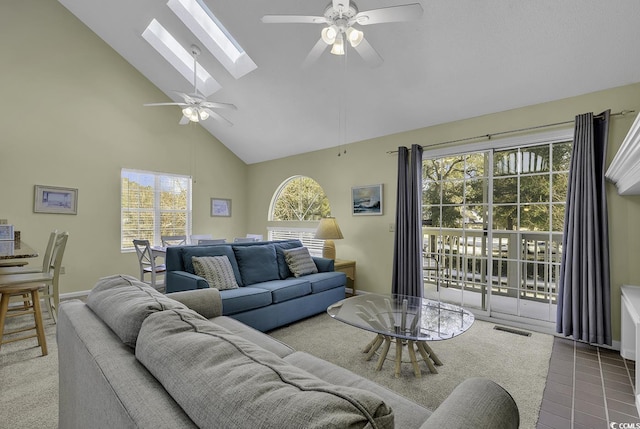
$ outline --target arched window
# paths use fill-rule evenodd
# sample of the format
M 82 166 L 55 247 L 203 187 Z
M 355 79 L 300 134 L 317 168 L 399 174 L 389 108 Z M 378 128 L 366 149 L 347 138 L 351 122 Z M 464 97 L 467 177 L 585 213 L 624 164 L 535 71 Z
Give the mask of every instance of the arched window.
M 268 231 L 270 240 L 287 239 L 300 239 L 313 255 L 321 257 L 323 240 L 313 239 L 319 220 L 324 217 L 329 216 L 331 211 L 329 201 L 322 187 L 314 179 L 304 176 L 293 176 L 284 181 L 274 193 L 271 203 L 269 214 L 269 224 Z

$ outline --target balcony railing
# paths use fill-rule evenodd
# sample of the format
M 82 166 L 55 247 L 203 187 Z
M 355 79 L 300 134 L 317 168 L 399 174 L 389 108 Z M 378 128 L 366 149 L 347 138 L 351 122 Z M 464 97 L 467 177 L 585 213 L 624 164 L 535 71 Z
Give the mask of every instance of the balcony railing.
M 425 227 L 423 231 L 424 261 L 424 279 L 439 286 L 473 290 L 485 294 L 487 286 L 491 284 L 491 294 L 555 303 L 557 296 L 557 282 L 559 277 L 562 247 L 562 233 L 556 232 L 502 231 L 493 232 L 491 244 L 482 230 L 471 230 Z M 491 259 L 491 270 L 487 266 Z

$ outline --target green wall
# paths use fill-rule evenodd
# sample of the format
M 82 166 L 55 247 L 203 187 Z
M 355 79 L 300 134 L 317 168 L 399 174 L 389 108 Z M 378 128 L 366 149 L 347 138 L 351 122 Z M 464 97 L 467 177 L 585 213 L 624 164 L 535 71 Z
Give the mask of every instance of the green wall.
M 0 95 L 0 218 L 9 220 L 21 233 L 24 241 L 43 252 L 51 229 L 69 230 L 70 237 L 64 259 L 66 273 L 61 280 L 61 293 L 89 290 L 99 277 L 116 273 L 138 274 L 136 254 L 120 252 L 120 171 L 122 167 L 189 175 L 193 175 L 193 233 L 208 233 L 229 238 L 245 232 L 247 210 L 245 200 L 247 166 L 208 133 L 198 125 L 179 126 L 180 113 L 177 108 L 146 108 L 142 103 L 167 100 L 166 96 L 56 1 L 26 0 L 0 2 Z M 77 216 L 33 213 L 33 197 L 35 184 L 79 188 Z M 234 214 L 233 218 L 212 218 L 209 214 L 210 197 L 232 198 Z
M 347 145 L 347 154 L 337 157 L 337 148 L 251 165 L 249 169 L 248 198 L 256 205 L 248 219 L 251 230 L 266 231 L 268 208 L 275 189 L 287 178 L 299 174 L 310 176 L 320 183 L 329 197 L 333 215 L 337 218 L 345 239 L 335 241 L 338 258 L 357 260 L 357 289 L 383 293 L 390 291 L 393 253 L 393 233 L 389 230 L 395 219 L 395 197 L 397 157 L 386 152 L 414 144 L 426 145 L 474 136 L 571 120 L 578 114 L 592 111 L 598 113 L 607 109 L 617 112 L 624 110 L 640 111 L 640 83 L 600 92 L 426 128 Z M 640 197 L 620 197 L 613 184 L 607 184 L 610 219 L 610 229 L 613 333 L 616 340 L 620 338 L 620 285 L 625 284 L 640 284 L 640 230 L 637 224 L 640 219 Z M 350 190 L 351 186 L 384 183 L 384 214 L 380 216 L 352 216 L 350 210 Z M 635 118 L 635 114 L 615 117 L 611 120 L 609 140 L 608 163 L 612 159 Z
M 567 99 L 421 129 L 347 145 L 347 154 L 337 157 L 338 149 L 330 149 L 247 166 L 198 125 L 178 126 L 178 109 L 142 108 L 143 103 L 166 99 L 160 91 L 56 1 L 25 0 L 0 2 L 0 93 L 3 97 L 0 106 L 0 218 L 6 218 L 20 230 L 25 241 L 42 250 L 51 229 L 68 230 L 71 235 L 64 263 L 67 272 L 62 280 L 62 294 L 90 289 L 98 277 L 115 273 L 137 274 L 136 257 L 119 251 L 119 174 L 121 167 L 194 175 L 193 232 L 232 238 L 249 232 L 266 234 L 268 209 L 275 189 L 289 177 L 299 174 L 312 177 L 324 187 L 346 239 L 335 241 L 339 258 L 357 260 L 358 288 L 373 292 L 390 291 L 394 234 L 389 230 L 395 219 L 396 156 L 386 153 L 402 145 L 431 143 L 573 119 L 574 115 L 590 111 L 640 109 L 640 83 Z M 640 227 L 640 197 L 620 197 L 609 183 L 609 197 L 614 338 L 619 339 L 620 284 L 640 284 Z M 33 188 L 36 184 L 79 188 L 79 210 L 76 216 L 33 213 Z M 382 216 L 352 216 L 350 210 L 351 186 L 384 183 L 384 212 Z M 631 115 L 612 119 L 608 160 L 612 159 L 635 117 Z M 233 215 L 230 219 L 209 217 L 209 200 L 212 196 L 233 199 Z

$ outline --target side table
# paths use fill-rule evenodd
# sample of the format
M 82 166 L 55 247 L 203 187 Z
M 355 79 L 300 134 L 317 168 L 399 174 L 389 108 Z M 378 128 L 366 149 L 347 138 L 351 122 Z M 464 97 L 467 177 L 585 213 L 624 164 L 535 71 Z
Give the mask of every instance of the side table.
M 347 286 L 351 288 L 352 291 L 352 295 L 356 296 L 356 261 L 348 260 L 344 260 L 336 259 L 334 262 L 334 270 L 342 272 L 346 274 L 347 278 Z

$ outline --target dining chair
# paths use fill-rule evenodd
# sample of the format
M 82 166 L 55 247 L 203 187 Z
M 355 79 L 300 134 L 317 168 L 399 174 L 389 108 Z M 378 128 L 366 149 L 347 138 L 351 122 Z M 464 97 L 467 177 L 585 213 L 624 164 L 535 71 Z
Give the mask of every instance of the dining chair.
M 238 237 L 234 238 L 234 243 L 239 243 L 252 242 L 259 241 L 254 238 L 246 237 Z
M 166 236 L 161 236 L 162 247 L 166 247 L 171 246 L 186 245 L 187 243 L 187 239 L 186 235 L 172 235 L 174 236 L 164 235 Z
M 69 235 L 68 232 L 63 232 L 57 235 L 53 248 L 49 268 L 46 272 L 31 273 L 13 274 L 4 275 L 0 276 L 0 288 L 4 286 L 14 286 L 29 283 L 35 283 L 39 284 L 41 289 L 44 289 L 42 297 L 54 322 L 57 323 L 57 310 L 59 302 L 59 277 L 62 265 L 62 261 Z
M 140 280 L 145 283 L 149 284 L 156 289 L 157 289 L 164 284 L 157 284 L 157 274 L 166 273 L 166 268 L 165 264 L 156 264 L 155 257 L 153 254 L 149 240 L 134 239 L 133 242 L 138 258 L 140 270 Z M 150 274 L 151 278 L 150 282 L 145 281 L 145 274 Z
M 50 234 L 48 243 L 43 258 L 42 266 L 40 268 L 36 267 L 17 266 L 11 267 L 0 267 L 0 275 L 13 274 L 35 273 L 39 272 L 43 273 L 48 271 L 51 263 L 51 259 L 53 247 L 55 243 L 58 232 L 57 230 L 53 230 Z
M 0 286 L 0 345 L 22 340 L 33 338 L 37 338 L 43 357 L 48 354 L 41 312 L 39 290 L 43 286 L 39 283 L 29 283 L 10 286 Z M 34 325 L 5 332 L 5 322 L 8 317 L 13 317 L 31 314 L 34 316 Z M 25 307 L 20 307 L 13 311 L 9 309 L 9 301 L 12 296 L 23 296 L 26 294 L 30 295 L 30 300 L 25 301 Z M 34 334 L 18 336 L 15 335 L 32 330 L 36 330 Z
M 198 240 L 198 245 L 220 244 L 222 244 L 226 243 L 226 239 L 222 238 L 224 239 L 202 239 Z
M 192 244 L 199 244 L 199 240 L 209 240 L 214 238 L 211 234 L 194 234 L 190 236 L 190 240 L 189 243 Z

